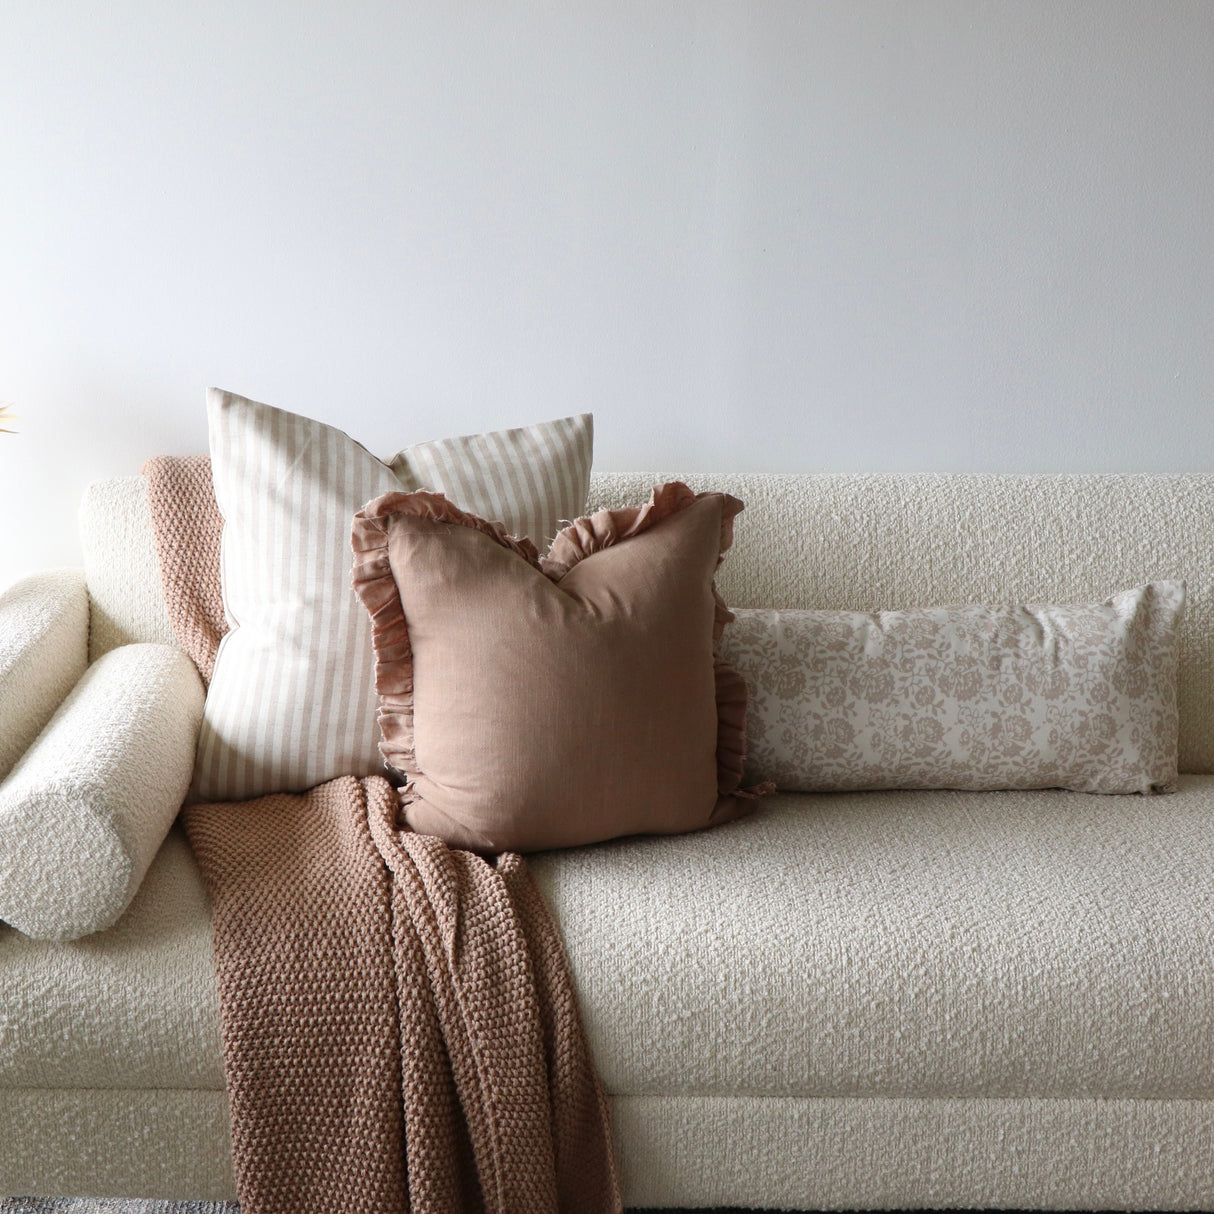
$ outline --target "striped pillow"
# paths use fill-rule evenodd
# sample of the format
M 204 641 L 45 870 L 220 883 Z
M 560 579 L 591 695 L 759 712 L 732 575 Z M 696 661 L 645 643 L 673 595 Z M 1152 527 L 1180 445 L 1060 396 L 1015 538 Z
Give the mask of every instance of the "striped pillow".
M 203 800 L 239 800 L 274 791 L 299 791 L 340 775 L 381 773 L 370 621 L 351 591 L 351 518 L 367 501 L 391 490 L 438 489 L 466 509 L 502 521 L 510 532 L 529 536 L 545 549 L 562 521 L 584 512 L 592 454 L 592 417 L 588 414 L 501 432 L 426 442 L 402 451 L 386 464 L 338 429 L 213 388 L 207 396 L 215 496 L 223 516 L 222 571 L 224 605 L 230 629 L 221 643 L 206 701 L 193 792 Z

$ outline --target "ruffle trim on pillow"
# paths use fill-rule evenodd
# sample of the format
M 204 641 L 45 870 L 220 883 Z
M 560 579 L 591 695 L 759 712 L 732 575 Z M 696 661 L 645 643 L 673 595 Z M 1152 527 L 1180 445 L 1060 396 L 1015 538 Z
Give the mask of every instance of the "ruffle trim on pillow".
M 715 666 L 716 700 L 718 715 L 717 749 L 718 791 L 722 796 L 740 798 L 751 801 L 776 792 L 776 785 L 768 780 L 746 788 L 741 787 L 746 764 L 747 750 L 745 725 L 749 700 L 749 691 L 744 677 L 733 667 L 717 657 Z
M 674 481 L 654 487 L 649 501 L 644 506 L 601 510 L 574 521 L 557 534 L 542 564 L 543 572 L 554 581 L 559 581 L 580 561 L 621 541 L 640 534 L 705 497 L 719 497 L 722 501 L 721 539 L 717 564 L 733 542 L 733 520 L 745 507 L 740 500 L 723 493 L 694 493 L 684 482 Z
M 479 531 L 514 553 L 556 583 L 583 559 L 645 531 L 708 496 L 721 499 L 720 542 L 716 565 L 720 564 L 733 539 L 733 520 L 745 507 L 739 499 L 723 493 L 694 493 L 685 483 L 674 481 L 655 487 L 648 503 L 638 508 L 603 510 L 574 521 L 558 534 L 542 563 L 531 540 L 508 535 L 503 525 L 464 511 L 438 492 L 389 492 L 370 502 L 353 517 L 353 588 L 371 616 L 377 690 L 382 702 L 377 713 L 382 737 L 380 748 L 391 770 L 407 781 L 416 770 L 413 699 L 413 662 L 406 617 L 390 564 L 388 540 L 388 517 L 404 514 Z M 753 800 L 776 790 L 769 782 L 742 789 L 746 754 L 745 723 L 749 692 L 743 676 L 716 655 L 714 670 L 718 719 L 717 756 L 719 795 Z M 734 618 L 714 586 L 713 655 L 727 625 Z
M 487 521 L 456 506 L 440 493 L 422 490 L 409 493 L 392 491 L 371 501 L 353 517 L 351 542 L 353 551 L 352 585 L 370 616 L 375 663 L 375 685 L 381 701 L 377 714 L 381 733 L 380 750 L 392 771 L 405 780 L 416 767 L 413 698 L 413 659 L 406 617 L 390 563 L 388 541 L 388 520 L 390 516 L 410 515 L 439 523 L 468 527 L 487 535 L 538 570 L 538 552 L 530 539 L 510 536 L 501 523 Z
M 654 487 L 649 501 L 644 506 L 615 509 L 604 509 L 574 521 L 557 534 L 540 566 L 547 577 L 558 583 L 580 561 L 621 541 L 638 535 L 705 498 L 714 497 L 721 499 L 722 504 L 720 540 L 716 565 L 720 565 L 733 540 L 733 520 L 745 507 L 739 499 L 724 493 L 694 493 L 684 482 L 672 481 Z M 714 623 L 714 645 L 720 642 L 725 627 L 734 617 L 717 592 L 714 584 L 713 591 L 716 608 Z
M 745 721 L 748 703 L 748 688 L 742 675 L 718 658 L 714 669 L 718 720 L 717 746 L 718 792 L 725 795 L 733 794 L 740 786 L 743 776 L 746 756 Z
M 533 567 L 540 568 L 536 546 L 529 538 L 512 536 L 501 522 L 490 521 L 458 507 L 442 493 L 428 490 L 418 490 L 411 492 L 392 491 L 372 500 L 355 515 L 356 527 L 359 519 L 373 520 L 392 515 L 408 514 L 435 522 L 465 526 L 489 536 L 524 559 Z

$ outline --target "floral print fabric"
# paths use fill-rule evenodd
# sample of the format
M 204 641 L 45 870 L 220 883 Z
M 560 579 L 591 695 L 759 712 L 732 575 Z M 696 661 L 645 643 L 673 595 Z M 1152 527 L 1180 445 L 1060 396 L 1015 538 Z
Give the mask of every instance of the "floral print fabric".
M 775 781 L 780 788 L 818 791 L 902 788 L 1013 789 L 1056 787 L 1096 793 L 1161 792 L 1174 784 L 1177 773 L 1177 626 L 1183 609 L 1184 583 L 1164 581 L 1122 592 L 1100 604 L 1069 606 L 1018 605 L 945 607 L 881 612 L 739 610 L 722 643 L 722 657 L 744 675 L 750 689 L 747 777 Z

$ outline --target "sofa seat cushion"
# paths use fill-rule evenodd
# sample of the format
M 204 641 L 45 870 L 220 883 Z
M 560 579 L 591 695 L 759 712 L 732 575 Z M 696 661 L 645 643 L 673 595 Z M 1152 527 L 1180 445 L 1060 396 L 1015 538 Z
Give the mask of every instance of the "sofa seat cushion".
M 153 861 L 131 905 L 112 928 L 71 942 L 38 942 L 0 924 L 0 1089 L 224 1089 L 218 1000 L 212 959 L 209 904 L 194 857 L 179 827 L 174 827 Z
M 1212 1099 L 1214 1087 L 1214 776 L 1181 776 L 1179 792 L 1161 797 L 1101 797 L 1065 792 L 777 794 L 744 821 L 686 836 L 639 838 L 528 857 L 563 930 L 595 1059 L 612 1096 L 1014 1097 Z M 0 1089 L 224 1089 L 208 901 L 188 843 L 173 829 L 131 906 L 113 928 L 71 943 L 40 943 L 0 925 Z
M 563 929 L 590 1039 L 607 1089 L 614 1095 L 780 1096 L 1212 1098 L 1214 1082 L 1214 776 L 1182 776 L 1178 793 L 1160 797 L 1102 797 L 1056 790 L 988 793 L 931 791 L 776 795 L 747 819 L 697 836 L 634 839 L 531 858 L 532 868 Z

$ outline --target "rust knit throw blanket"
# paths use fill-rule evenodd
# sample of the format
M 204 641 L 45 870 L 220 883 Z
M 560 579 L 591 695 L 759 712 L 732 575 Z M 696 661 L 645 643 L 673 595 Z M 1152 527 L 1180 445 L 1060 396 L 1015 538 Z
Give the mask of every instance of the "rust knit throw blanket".
M 183 818 L 212 899 L 234 1163 L 243 1214 L 339 1211 L 534 1214 L 621 1210 L 606 1101 L 590 1055 L 558 930 L 521 857 L 505 853 L 492 862 L 399 827 L 397 794 L 384 779 L 339 778 L 301 794 L 187 807 Z M 207 461 L 160 460 L 145 467 L 162 579 L 174 632 L 208 679 L 223 625 L 215 626 L 216 589 L 179 570 L 218 569 L 217 554 L 190 553 L 191 535 L 210 545 L 218 535 L 198 522 L 216 515 Z
M 145 461 L 142 472 L 145 477 L 162 588 L 177 641 L 195 663 L 205 684 L 209 685 L 220 641 L 226 630 L 220 578 L 220 546 L 223 522 L 214 495 L 209 456 L 157 457 Z

